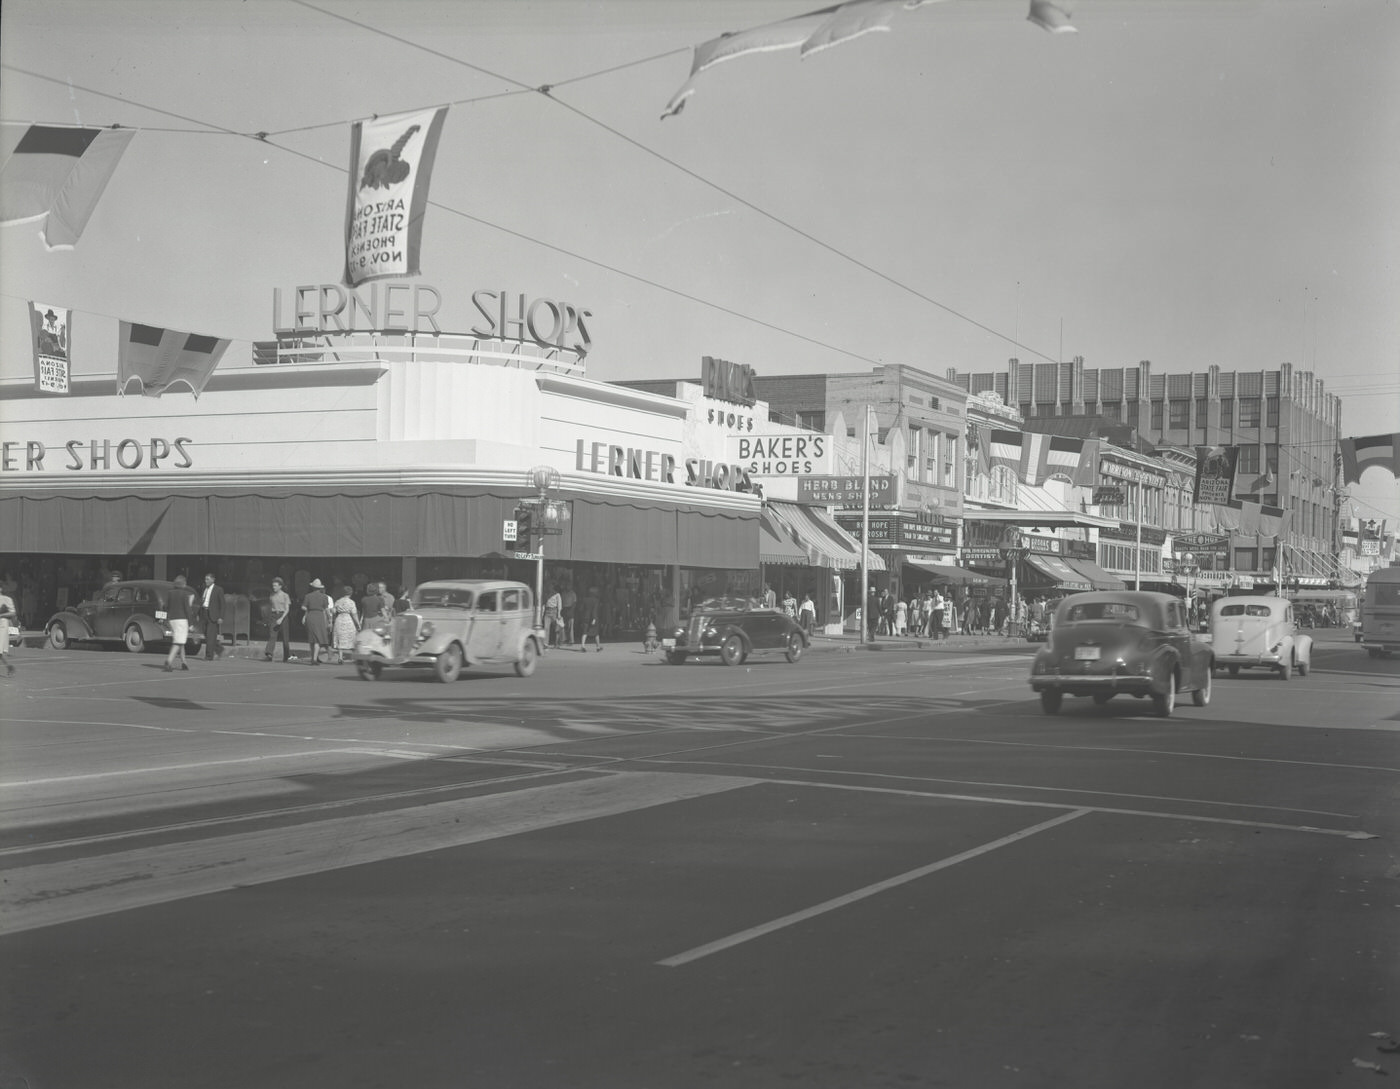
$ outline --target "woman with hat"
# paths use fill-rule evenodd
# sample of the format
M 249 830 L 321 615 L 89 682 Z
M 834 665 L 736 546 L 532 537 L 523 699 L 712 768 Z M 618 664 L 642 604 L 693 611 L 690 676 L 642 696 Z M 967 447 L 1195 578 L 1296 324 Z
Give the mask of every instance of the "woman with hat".
M 310 651 L 311 665 L 321 664 L 321 648 L 329 643 L 328 622 L 328 613 L 331 607 L 331 599 L 325 592 L 323 584 L 320 579 L 313 579 L 302 602 L 303 622 L 306 630 Z

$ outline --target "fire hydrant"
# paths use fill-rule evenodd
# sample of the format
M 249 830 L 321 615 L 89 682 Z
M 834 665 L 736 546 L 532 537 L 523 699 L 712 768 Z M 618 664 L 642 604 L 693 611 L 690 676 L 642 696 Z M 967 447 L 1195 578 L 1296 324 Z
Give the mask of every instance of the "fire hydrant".
M 658 648 L 659 644 L 657 631 L 654 620 L 649 620 L 645 635 L 644 644 L 644 650 L 648 653 L 652 653 Z

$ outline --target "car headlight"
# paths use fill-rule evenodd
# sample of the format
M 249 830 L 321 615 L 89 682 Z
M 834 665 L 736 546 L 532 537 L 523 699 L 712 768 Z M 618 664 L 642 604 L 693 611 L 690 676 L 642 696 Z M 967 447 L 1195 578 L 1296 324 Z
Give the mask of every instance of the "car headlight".
M 434 626 L 431 621 L 425 621 L 421 626 L 419 630 L 419 639 L 426 639 L 432 636 L 434 632 Z

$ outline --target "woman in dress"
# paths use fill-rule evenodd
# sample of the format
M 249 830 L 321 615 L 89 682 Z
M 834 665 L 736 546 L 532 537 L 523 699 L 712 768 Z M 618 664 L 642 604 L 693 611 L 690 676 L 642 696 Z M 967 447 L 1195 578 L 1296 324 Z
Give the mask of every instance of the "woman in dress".
M 333 625 L 332 633 L 334 649 L 339 663 L 345 663 L 347 653 L 353 653 L 356 634 L 359 629 L 359 611 L 353 597 L 354 592 L 352 586 L 344 586 L 340 597 L 336 599 L 332 607 Z
M 302 616 L 310 649 L 311 665 L 321 664 L 320 649 L 329 643 L 327 618 L 331 603 L 329 596 L 325 593 L 323 583 L 318 579 L 314 579 L 309 585 L 309 590 L 302 600 Z

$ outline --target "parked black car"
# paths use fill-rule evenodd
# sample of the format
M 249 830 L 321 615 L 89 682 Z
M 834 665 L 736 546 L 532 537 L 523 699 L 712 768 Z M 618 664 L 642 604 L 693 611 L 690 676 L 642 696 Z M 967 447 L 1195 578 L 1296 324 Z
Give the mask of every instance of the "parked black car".
M 170 641 L 171 633 L 166 618 L 167 601 L 174 582 L 162 580 L 129 580 L 109 584 L 88 600 L 65 608 L 49 619 L 44 627 L 49 641 L 55 649 L 63 649 L 76 641 L 121 642 L 132 652 L 140 652 L 149 644 Z M 191 649 L 198 647 L 201 637 L 192 624 L 188 644 Z
M 667 662 L 676 665 L 682 664 L 689 657 L 717 657 L 726 665 L 740 665 L 753 653 L 782 653 L 789 662 L 797 662 L 809 645 L 808 635 L 794 619 L 776 609 L 751 606 L 745 602 L 717 599 L 693 607 L 688 623 L 660 640 Z

